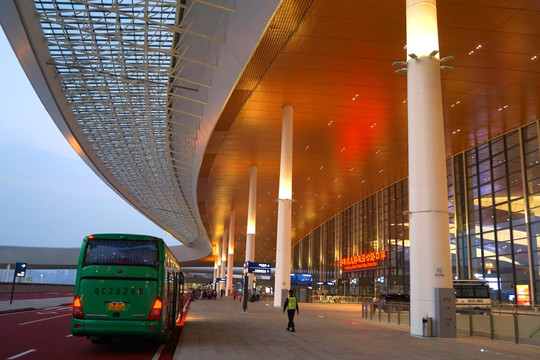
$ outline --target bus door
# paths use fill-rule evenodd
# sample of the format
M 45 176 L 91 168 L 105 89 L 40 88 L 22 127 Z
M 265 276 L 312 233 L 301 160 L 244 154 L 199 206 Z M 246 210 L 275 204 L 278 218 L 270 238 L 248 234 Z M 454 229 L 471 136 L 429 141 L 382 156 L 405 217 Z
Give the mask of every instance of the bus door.
M 179 272 L 179 278 L 180 306 L 180 318 L 183 319 L 184 315 L 184 307 L 185 303 L 184 294 L 184 276 L 183 272 Z
M 170 274 L 170 279 L 172 283 L 173 288 L 172 295 L 172 310 L 170 314 L 170 321 L 172 328 L 176 325 L 177 320 L 178 321 L 177 315 L 178 317 L 178 273 L 175 272 Z

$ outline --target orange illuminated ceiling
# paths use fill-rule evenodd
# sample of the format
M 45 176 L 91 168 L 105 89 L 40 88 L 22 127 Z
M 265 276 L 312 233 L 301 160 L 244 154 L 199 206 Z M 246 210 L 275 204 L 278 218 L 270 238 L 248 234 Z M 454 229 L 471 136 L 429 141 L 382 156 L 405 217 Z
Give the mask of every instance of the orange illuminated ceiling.
M 406 73 L 396 75 L 392 62 L 406 60 L 405 0 L 323 1 L 286 0 L 274 16 L 251 60 L 231 95 L 206 150 L 198 182 L 199 209 L 216 255 L 224 230 L 228 228 L 231 208 L 236 212 L 235 241 L 235 266 L 240 266 L 244 260 L 250 165 L 258 165 L 256 261 L 273 262 L 275 257 L 278 188 L 282 105 L 294 105 L 293 207 L 292 224 L 293 244 L 334 215 L 371 194 L 407 176 L 407 110 Z M 440 57 L 453 55 L 455 59 L 445 65 L 454 67 L 454 71 L 441 71 L 447 156 L 458 153 L 540 118 L 540 1 L 438 0 Z

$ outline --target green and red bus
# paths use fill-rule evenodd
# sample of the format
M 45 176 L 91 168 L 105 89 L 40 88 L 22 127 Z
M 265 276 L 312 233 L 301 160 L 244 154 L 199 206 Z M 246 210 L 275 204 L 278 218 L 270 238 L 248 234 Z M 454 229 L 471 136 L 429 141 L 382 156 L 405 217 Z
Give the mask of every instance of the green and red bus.
M 177 322 L 183 317 L 183 276 L 179 263 L 161 238 L 143 235 L 119 234 L 94 234 L 84 238 L 81 248 L 76 278 L 71 326 L 72 334 L 76 336 L 86 336 L 93 342 L 106 342 L 117 336 L 145 336 L 164 341 Z

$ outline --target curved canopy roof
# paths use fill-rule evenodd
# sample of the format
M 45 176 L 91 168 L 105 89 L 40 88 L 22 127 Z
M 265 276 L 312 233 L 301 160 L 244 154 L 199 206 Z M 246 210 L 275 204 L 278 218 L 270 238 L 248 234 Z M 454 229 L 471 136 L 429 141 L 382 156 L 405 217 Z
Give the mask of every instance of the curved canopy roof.
M 333 1 L 294 0 L 274 1 L 114 1 L 114 5 L 82 0 L 67 2 L 49 0 L 30 2 L 3 1 L 0 9 L 2 25 L 28 75 L 49 112 L 70 143 L 99 175 L 137 209 L 191 248 L 188 258 L 214 259 L 233 208 L 236 213 L 235 238 L 236 265 L 243 263 L 244 256 L 250 165 L 258 166 L 256 261 L 274 261 L 275 250 L 281 126 L 281 107 L 294 105 L 293 206 L 293 244 L 335 214 L 367 196 L 407 176 L 407 141 L 407 112 L 406 74 L 394 74 L 393 62 L 406 60 L 405 1 L 388 0 L 366 1 L 347 0 Z M 441 72 L 447 155 L 456 154 L 540 118 L 540 3 L 536 1 L 438 0 L 440 57 L 454 56 L 447 64 L 455 69 Z

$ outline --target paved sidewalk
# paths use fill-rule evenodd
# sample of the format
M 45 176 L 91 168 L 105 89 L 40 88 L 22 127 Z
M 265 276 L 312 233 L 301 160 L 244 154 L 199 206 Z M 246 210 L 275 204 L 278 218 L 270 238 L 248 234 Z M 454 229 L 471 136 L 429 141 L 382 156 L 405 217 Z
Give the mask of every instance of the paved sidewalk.
M 540 347 L 459 335 L 455 339 L 425 338 L 410 335 L 408 326 L 361 319 L 359 304 L 299 304 L 300 314 L 295 317 L 296 333 L 291 333 L 286 330 L 287 316 L 272 303 L 258 302 L 248 304 L 247 313 L 242 313 L 242 304 L 229 298 L 215 300 L 199 300 L 191 304 L 188 314 L 174 358 L 194 360 L 201 359 L 239 360 L 262 359 L 330 359 L 334 360 L 345 359 L 483 359 L 540 359 Z
M 503 341 L 494 341 L 484 338 L 459 335 L 454 339 L 426 338 L 411 336 L 407 325 L 399 325 L 361 319 L 359 304 L 299 304 L 300 314 L 295 317 L 296 333 L 286 331 L 287 316 L 272 303 L 262 302 L 249 303 L 246 314 L 242 310 L 242 303 L 229 297 L 215 300 L 199 300 L 192 303 L 173 359 L 203 360 L 214 359 L 226 360 L 307 359 L 343 360 L 350 359 L 457 359 L 461 360 L 476 359 L 496 360 L 501 359 L 540 359 L 540 347 Z M 0 301 L 0 313 L 53 307 L 72 303 L 72 297 L 58 297 L 58 298 L 14 300 L 12 305 L 7 301 Z

